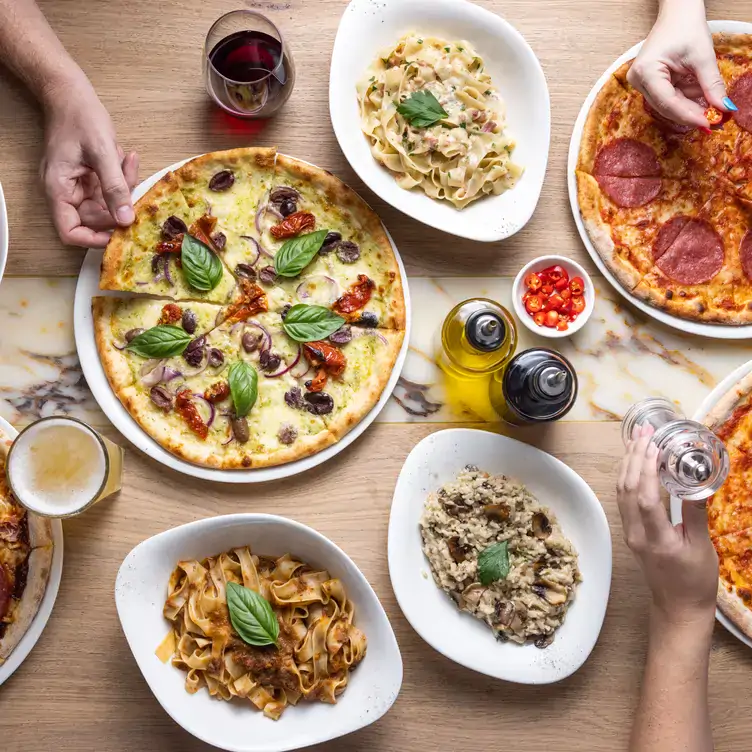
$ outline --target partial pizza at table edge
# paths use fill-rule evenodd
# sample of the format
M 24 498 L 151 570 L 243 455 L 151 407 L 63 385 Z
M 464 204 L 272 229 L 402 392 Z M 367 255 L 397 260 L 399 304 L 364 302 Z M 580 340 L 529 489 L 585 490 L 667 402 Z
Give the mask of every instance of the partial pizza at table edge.
M 52 528 L 49 520 L 27 512 L 13 497 L 5 480 L 5 458 L 11 442 L 0 430 L 0 666 L 4 663 L 26 634 L 37 613 L 43 599 L 51 571 L 53 548 Z

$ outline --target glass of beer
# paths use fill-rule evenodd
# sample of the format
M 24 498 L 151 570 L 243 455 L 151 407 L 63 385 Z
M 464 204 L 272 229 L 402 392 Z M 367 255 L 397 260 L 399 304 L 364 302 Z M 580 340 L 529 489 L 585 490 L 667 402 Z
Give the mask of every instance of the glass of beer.
M 39 420 L 22 430 L 12 445 L 6 463 L 6 473 L 11 490 L 20 503 L 32 512 L 46 517 L 63 518 L 78 515 L 100 500 L 120 490 L 122 483 L 123 449 L 99 434 L 83 422 L 70 417 L 50 417 Z

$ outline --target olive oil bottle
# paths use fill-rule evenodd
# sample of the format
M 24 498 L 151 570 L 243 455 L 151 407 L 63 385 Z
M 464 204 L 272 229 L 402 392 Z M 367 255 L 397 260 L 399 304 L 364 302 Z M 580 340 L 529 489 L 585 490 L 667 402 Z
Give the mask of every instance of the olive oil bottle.
M 511 314 L 501 305 L 489 299 L 475 298 L 459 303 L 448 315 L 441 329 L 441 344 L 437 361 L 442 371 L 447 400 L 453 408 L 469 418 L 484 421 L 492 421 L 498 418 L 490 400 L 489 391 L 493 374 L 503 368 L 513 356 L 517 345 L 517 329 Z

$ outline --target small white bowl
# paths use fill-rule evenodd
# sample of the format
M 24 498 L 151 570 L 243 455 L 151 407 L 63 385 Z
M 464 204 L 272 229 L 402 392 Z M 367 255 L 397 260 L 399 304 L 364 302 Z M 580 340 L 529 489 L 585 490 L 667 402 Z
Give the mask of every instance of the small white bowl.
M 566 257 L 558 255 L 545 255 L 535 259 L 523 267 L 514 280 L 512 291 L 512 300 L 515 313 L 524 326 L 536 335 L 552 339 L 560 339 L 568 337 L 577 332 L 587 323 L 594 309 L 595 299 L 595 289 L 591 278 L 582 266 L 576 262 Z M 543 269 L 556 264 L 562 266 L 569 275 L 570 279 L 578 275 L 584 280 L 585 288 L 585 309 L 565 331 L 560 331 L 556 329 L 537 325 L 525 308 L 523 301 L 525 290 L 524 279 L 531 272 L 537 272 Z
M 599 500 L 583 479 L 562 462 L 536 448 L 504 436 L 485 431 L 466 429 L 450 429 L 433 433 L 421 441 L 410 453 L 398 478 L 390 515 L 388 546 L 389 571 L 395 594 L 405 616 L 417 633 L 438 652 L 469 669 L 503 680 L 526 684 L 546 684 L 562 680 L 576 671 L 587 659 L 596 644 L 603 622 L 609 597 L 612 561 L 611 537 L 607 520 Z M 428 494 L 449 482 L 469 463 L 492 474 L 505 474 L 525 484 L 541 503 L 554 512 L 563 532 L 577 550 L 582 578 L 563 624 L 557 631 L 553 643 L 547 648 L 498 642 L 488 626 L 474 617 L 459 610 L 449 596 L 435 584 L 422 549 L 419 523 Z
M 550 140 L 550 105 L 548 88 L 542 68 L 535 54 L 522 36 L 511 24 L 490 11 L 462 0 L 352 0 L 342 17 L 333 50 L 330 74 L 330 114 L 336 137 L 349 163 L 368 187 L 383 200 L 418 221 L 453 235 L 485 242 L 499 241 L 516 233 L 530 220 L 539 199 L 547 165 Z M 466 40 L 477 49 L 505 103 L 508 131 L 517 143 L 512 159 L 526 170 L 515 187 L 499 196 L 490 196 L 474 202 L 461 211 L 448 202 L 434 200 L 418 189 L 408 191 L 399 187 L 392 173 L 374 160 L 366 136 L 362 133 L 356 86 L 379 54 L 406 34 L 413 31 L 450 40 Z
M 320 744 L 365 727 L 382 717 L 396 700 L 402 681 L 402 660 L 391 625 L 373 589 L 351 559 L 325 536 L 302 524 L 282 517 L 262 514 L 240 514 L 203 519 L 166 531 L 141 543 L 128 554 L 118 572 L 115 593 L 117 610 L 125 636 L 141 671 L 158 701 L 171 717 L 187 731 L 207 743 L 232 752 L 280 752 Z M 271 721 L 249 703 L 217 701 L 203 688 L 193 696 L 185 692 L 185 673 L 159 660 L 154 653 L 170 629 L 162 613 L 169 577 L 179 560 L 200 559 L 246 544 L 259 554 L 280 555 L 288 552 L 342 580 L 349 599 L 355 604 L 355 625 L 365 633 L 368 641 L 367 655 L 350 677 L 350 683 L 335 705 L 305 702 L 287 709 L 279 721 Z

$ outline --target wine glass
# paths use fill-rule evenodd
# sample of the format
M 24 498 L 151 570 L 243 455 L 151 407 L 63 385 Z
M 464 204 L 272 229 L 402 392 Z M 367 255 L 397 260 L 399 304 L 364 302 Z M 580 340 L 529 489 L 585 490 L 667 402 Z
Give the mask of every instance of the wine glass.
M 212 26 L 205 41 L 203 62 L 205 85 L 210 96 L 223 109 L 232 115 L 243 118 L 266 118 L 277 112 L 291 95 L 295 80 L 295 69 L 292 56 L 279 30 L 274 23 L 260 13 L 248 10 L 236 10 L 223 15 Z

